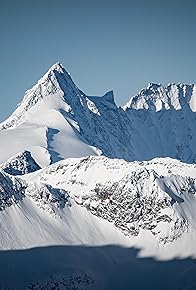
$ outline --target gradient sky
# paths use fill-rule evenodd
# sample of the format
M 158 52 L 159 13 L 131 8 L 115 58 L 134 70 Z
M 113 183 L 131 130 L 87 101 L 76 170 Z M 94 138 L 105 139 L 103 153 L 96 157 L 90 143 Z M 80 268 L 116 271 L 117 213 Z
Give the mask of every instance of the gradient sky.
M 89 95 L 102 95 L 107 91 L 113 89 L 115 94 L 115 99 L 118 105 L 122 105 L 128 101 L 129 97 L 137 93 L 150 82 L 161 83 L 165 85 L 172 82 L 196 83 L 196 1 L 190 0 L 95 0 L 0 0 L 0 82 L 1 86 L 0 95 L 1 108 L 0 113 L 0 121 L 8 117 L 22 99 L 26 90 L 32 87 L 54 62 L 60 61 L 71 74 L 73 79 L 80 89 Z

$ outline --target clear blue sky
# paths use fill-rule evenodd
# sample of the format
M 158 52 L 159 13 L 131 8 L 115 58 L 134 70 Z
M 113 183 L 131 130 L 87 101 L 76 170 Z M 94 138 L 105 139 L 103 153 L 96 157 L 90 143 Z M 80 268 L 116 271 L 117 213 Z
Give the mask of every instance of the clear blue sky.
M 166 84 L 172 82 L 196 83 L 196 1 L 188 0 L 91 0 L 0 0 L 0 82 L 1 86 L 0 95 L 1 108 L 0 113 L 0 121 L 8 117 L 15 108 L 17 103 L 22 100 L 25 90 L 29 89 L 48 69 L 53 63 L 60 61 L 71 74 L 74 81 L 87 95 L 102 95 L 113 88 L 117 104 L 122 105 L 128 100 L 130 96 L 135 94 L 150 82 Z

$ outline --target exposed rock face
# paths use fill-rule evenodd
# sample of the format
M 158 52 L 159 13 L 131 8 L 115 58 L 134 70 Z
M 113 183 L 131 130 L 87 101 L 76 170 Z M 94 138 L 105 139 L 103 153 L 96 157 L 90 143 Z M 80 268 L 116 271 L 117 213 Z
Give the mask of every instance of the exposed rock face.
M 8 161 L 1 165 L 0 166 L 5 172 L 11 175 L 21 175 L 33 172 L 38 170 L 41 168 L 36 162 L 29 151 L 23 151 L 18 154 L 10 158 Z
M 58 186 L 64 189 L 76 203 L 84 207 L 94 215 L 107 220 L 113 224 L 126 235 L 131 236 L 137 236 L 142 229 L 148 230 L 161 242 L 166 243 L 171 242 L 179 238 L 183 233 L 188 232 L 190 228 L 194 227 L 194 221 L 196 217 L 193 211 L 196 206 L 196 201 L 195 197 L 196 189 L 196 179 L 192 177 L 187 176 L 187 170 L 191 170 L 195 177 L 196 171 L 194 166 L 181 164 L 180 162 L 175 164 L 172 160 L 159 160 L 153 161 L 128 163 L 124 161 L 116 159 L 112 160 L 105 157 L 89 157 L 89 158 L 65 160 L 51 166 L 35 174 L 34 181 L 39 182 L 48 183 L 54 186 Z M 179 171 L 182 175 L 175 174 Z

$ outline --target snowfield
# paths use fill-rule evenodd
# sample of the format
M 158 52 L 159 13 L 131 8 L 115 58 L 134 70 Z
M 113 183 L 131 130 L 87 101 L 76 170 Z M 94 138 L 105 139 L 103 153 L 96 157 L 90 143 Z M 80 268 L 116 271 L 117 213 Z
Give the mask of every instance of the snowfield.
M 135 96 L 122 108 L 117 108 L 112 91 L 101 97 L 86 96 L 74 83 L 61 64 L 57 63 L 42 77 L 34 87 L 26 92 L 23 100 L 12 115 L 0 125 L 0 290 L 32 290 L 45 289 L 72 290 L 131 289 L 138 290 L 149 289 L 196 290 L 195 265 L 196 253 L 196 166 L 195 104 L 196 92 L 195 85 L 171 84 L 167 86 L 152 84 Z

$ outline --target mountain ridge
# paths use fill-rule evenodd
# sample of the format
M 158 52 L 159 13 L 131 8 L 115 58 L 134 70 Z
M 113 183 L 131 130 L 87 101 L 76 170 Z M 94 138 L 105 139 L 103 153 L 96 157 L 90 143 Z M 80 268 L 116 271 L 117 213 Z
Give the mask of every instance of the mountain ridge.
M 132 97 L 123 108 L 126 110 L 127 108 L 138 109 L 151 109 L 154 107 L 155 111 L 159 111 L 163 109 L 167 110 L 172 108 L 176 110 L 184 109 L 182 108 L 187 104 L 187 102 L 193 112 L 195 111 L 195 107 L 196 89 L 196 84 L 182 84 L 184 83 L 175 84 L 175 83 L 164 86 L 160 84 L 149 83 L 148 87 L 141 90 L 138 95 Z
M 8 129 L 25 130 L 32 128 L 37 131 L 42 131 L 42 143 L 32 145 L 39 145 L 39 150 L 48 152 L 44 164 L 48 164 L 48 160 L 55 162 L 62 158 L 73 157 L 82 157 L 88 155 L 105 155 L 111 158 L 121 158 L 128 161 L 141 160 L 148 160 L 157 157 L 172 157 L 190 163 L 195 162 L 196 156 L 194 149 L 196 145 L 196 138 L 194 132 L 196 121 L 194 109 L 196 105 L 196 85 L 170 84 L 165 87 L 160 84 L 155 84 L 151 83 L 137 95 L 131 98 L 127 104 L 122 108 L 117 106 L 114 99 L 113 91 L 109 91 L 103 97 L 88 96 L 81 91 L 74 83 L 70 75 L 60 63 L 55 63 L 48 71 L 38 82 L 33 88 L 27 91 L 21 103 L 12 115 L 0 125 L 0 132 L 6 131 L 8 136 Z M 70 155 L 68 148 L 59 147 L 59 144 L 66 144 L 70 147 L 70 135 L 73 143 L 77 145 Z M 32 144 L 27 148 L 20 147 L 20 151 L 27 149 L 31 151 Z M 18 153 L 13 150 L 13 154 L 7 155 L 9 158 Z M 77 149 L 82 147 L 82 153 Z M 40 164 L 39 157 L 36 161 Z M 188 141 L 184 145 L 184 140 Z
M 172 104 L 173 94 L 181 89 L 181 95 L 179 95 L 179 98 L 187 98 L 190 102 L 191 93 L 193 93 L 195 99 L 196 91 L 196 84 L 185 84 L 181 83 L 177 84 L 173 83 L 163 87 L 163 84 L 149 83 L 147 87 L 142 89 L 137 95 L 133 96 L 127 101 L 125 105 L 118 107 L 115 102 L 113 91 L 106 92 L 102 98 L 114 104 L 118 109 L 123 108 L 123 110 L 130 109 L 148 109 L 153 106 L 149 105 L 148 101 L 154 101 L 150 97 L 159 95 L 158 102 L 160 103 L 156 106 L 155 104 L 155 110 L 157 111 L 161 110 L 160 100 L 167 110 L 172 107 L 177 110 L 182 108 L 178 98 L 177 103 Z M 26 91 L 22 102 L 17 105 L 17 108 L 12 115 L 0 124 L 0 129 L 3 129 L 14 126 L 11 123 L 9 126 L 9 121 L 10 117 L 14 116 L 16 112 L 20 106 L 24 106 L 26 111 L 30 107 L 34 105 L 40 100 L 44 98 L 43 94 L 47 95 L 55 92 L 59 93 L 62 98 L 64 97 L 61 91 L 61 89 L 65 95 L 65 90 L 63 90 L 65 83 L 62 87 L 61 85 L 63 81 L 66 83 L 66 86 L 70 86 L 73 92 L 75 91 L 76 93 L 74 97 L 83 97 L 95 98 L 87 95 L 78 88 L 73 81 L 69 72 L 67 72 L 61 63 L 57 62 L 49 68 L 49 69 L 38 81 L 32 88 Z M 40 98 L 37 98 L 36 92 L 38 89 L 40 90 L 39 95 Z M 195 112 L 196 109 L 195 100 L 192 106 Z M 45 92 L 40 86 L 47 88 Z M 140 105 L 141 98 L 143 102 Z M 66 99 L 66 100 L 70 101 L 70 98 Z M 157 98 L 153 98 L 156 102 Z M 26 107 L 23 103 L 27 103 Z

